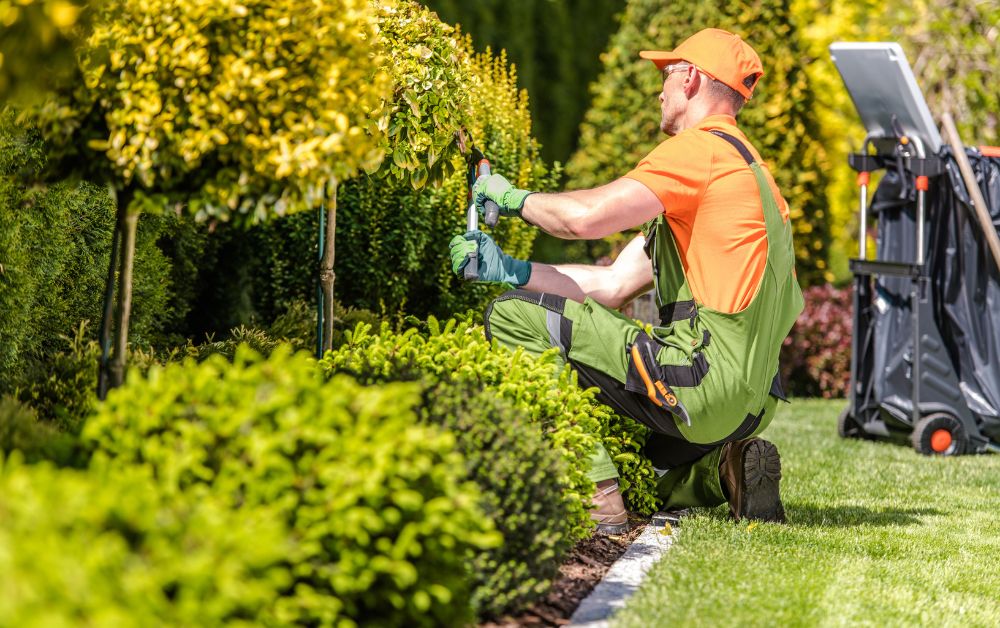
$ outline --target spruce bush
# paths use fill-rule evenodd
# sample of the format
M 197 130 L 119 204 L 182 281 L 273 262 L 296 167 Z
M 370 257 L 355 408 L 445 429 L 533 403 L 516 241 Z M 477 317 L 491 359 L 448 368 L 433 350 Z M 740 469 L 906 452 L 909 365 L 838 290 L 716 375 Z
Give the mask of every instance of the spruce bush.
M 91 468 L 125 469 L 138 464 L 147 467 L 166 493 L 189 493 L 203 486 L 233 509 L 274 506 L 298 546 L 290 556 L 293 581 L 268 612 L 277 622 L 350 625 L 363 621 L 375 625 L 458 625 L 470 617 L 466 563 L 469 552 L 495 545 L 499 539 L 478 508 L 475 488 L 464 481 L 465 463 L 455 449 L 454 437 L 440 428 L 419 424 L 414 408 L 419 400 L 419 387 L 413 383 L 364 388 L 345 376 L 326 381 L 311 359 L 279 348 L 266 361 L 245 347 L 238 350 L 232 364 L 220 356 L 151 368 L 145 380 L 133 373 L 124 387 L 112 392 L 83 430 L 84 442 L 95 450 Z
M 27 466 L 18 454 L 5 458 L 0 454 L 0 598 L 0 626 L 45 626 L 254 625 L 292 579 L 286 559 L 292 549 L 279 518 L 266 508 L 233 510 L 208 494 L 168 497 L 138 469 L 117 469 L 112 473 L 57 470 L 45 464 Z

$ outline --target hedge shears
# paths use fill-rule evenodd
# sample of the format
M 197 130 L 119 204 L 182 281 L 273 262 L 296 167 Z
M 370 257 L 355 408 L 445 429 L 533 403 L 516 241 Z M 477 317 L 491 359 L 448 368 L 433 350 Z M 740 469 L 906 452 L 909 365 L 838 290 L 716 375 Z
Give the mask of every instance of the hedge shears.
M 467 220 L 467 232 L 477 231 L 479 227 L 478 222 L 479 218 L 473 195 L 473 187 L 477 179 L 482 176 L 489 176 L 491 172 L 491 164 L 482 152 L 474 146 L 470 150 L 466 151 L 465 137 L 463 132 L 459 131 L 457 135 L 460 151 L 466 153 L 468 193 Z M 474 281 L 479 279 L 478 264 L 478 249 L 468 252 L 467 261 L 464 267 L 464 273 L 463 278 L 468 281 Z M 487 199 L 484 204 L 484 222 L 491 228 L 497 224 L 499 216 L 499 207 L 494 201 Z

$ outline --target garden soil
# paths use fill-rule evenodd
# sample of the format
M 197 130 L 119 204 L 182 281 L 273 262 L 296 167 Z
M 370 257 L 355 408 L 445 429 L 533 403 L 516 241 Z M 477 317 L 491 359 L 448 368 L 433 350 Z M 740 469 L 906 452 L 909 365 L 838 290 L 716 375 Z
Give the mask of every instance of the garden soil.
M 614 562 L 618 560 L 649 523 L 649 519 L 630 515 L 630 532 L 619 536 L 595 536 L 578 542 L 559 569 L 560 575 L 553 583 L 549 592 L 544 598 L 516 615 L 505 616 L 494 621 L 479 624 L 479 628 L 536 628 L 568 625 L 571 616 L 578 606 L 603 578 Z

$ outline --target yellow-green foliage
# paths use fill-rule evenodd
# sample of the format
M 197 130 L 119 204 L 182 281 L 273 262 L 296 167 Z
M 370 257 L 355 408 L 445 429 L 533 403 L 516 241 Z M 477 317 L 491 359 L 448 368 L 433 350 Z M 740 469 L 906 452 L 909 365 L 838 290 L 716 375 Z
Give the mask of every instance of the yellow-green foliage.
M 1000 144 L 1000 90 L 997 86 L 1000 69 L 1000 5 L 997 1 L 968 0 L 916 0 L 912 2 L 885 4 L 880 19 L 883 28 L 888 30 L 891 38 L 899 40 L 912 65 L 919 85 L 927 98 L 930 109 L 936 120 L 946 111 L 951 111 L 966 145 Z
M 339 350 L 328 353 L 320 365 L 330 373 L 346 372 L 363 377 L 394 379 L 409 376 L 426 378 L 433 382 L 439 381 L 465 383 L 487 390 L 512 403 L 525 419 L 538 425 L 549 441 L 568 463 L 570 494 L 577 504 L 572 514 L 573 538 L 583 537 L 590 528 L 587 511 L 594 484 L 585 476 L 589 470 L 589 456 L 598 438 L 602 438 L 609 452 L 619 465 L 625 497 L 633 509 L 649 514 L 655 506 L 652 466 L 638 454 L 644 441 L 645 430 L 631 421 L 618 419 L 608 407 L 595 401 L 596 388 L 584 390 L 579 387 L 576 374 L 569 366 L 558 372 L 555 365 L 555 349 L 536 358 L 519 349 L 514 351 L 486 340 L 482 327 L 467 321 L 452 319 L 443 324 L 430 317 L 425 334 L 414 327 L 398 334 L 384 324 L 376 335 L 368 325 L 359 325 Z
M 386 154 L 386 161 L 381 167 L 368 169 L 380 177 L 391 176 L 397 180 L 407 179 L 409 185 L 416 189 L 422 188 L 427 182 L 439 183 L 461 166 L 455 158 L 458 151 L 454 133 L 467 124 L 471 113 L 470 108 L 469 87 L 472 80 L 469 56 L 452 27 L 440 21 L 437 15 L 411 0 L 393 0 L 377 6 L 380 48 L 393 84 L 391 99 L 384 105 L 385 113 L 378 122 L 379 137 Z
M 448 241 L 455 235 L 465 231 L 468 186 L 463 162 L 457 161 L 454 172 L 438 186 L 413 190 L 409 179 L 399 179 L 391 175 L 358 178 L 343 185 L 339 196 L 336 269 L 338 298 L 343 303 L 374 310 L 403 308 L 420 316 L 431 312 L 445 316 L 471 307 L 480 308 L 501 289 L 495 286 L 470 284 L 455 277 L 447 260 Z M 519 187 L 544 191 L 553 189 L 555 174 L 550 173 L 539 157 L 539 146 L 533 138 L 527 93 L 517 89 L 516 75 L 503 54 L 496 56 L 488 52 L 470 56 L 465 63 L 469 68 L 468 83 L 457 87 L 467 92 L 471 114 L 466 127 L 469 136 L 491 161 L 494 171 L 506 175 Z M 518 220 L 503 220 L 490 232 L 509 255 L 526 258 L 537 230 Z M 466 40 L 460 47 L 459 54 L 468 55 L 472 45 Z M 294 249 L 307 250 L 304 242 Z
M 839 74 L 831 61 L 828 46 L 835 41 L 885 40 L 889 34 L 876 17 L 886 4 L 872 0 L 836 3 L 825 0 L 793 0 L 792 10 L 801 26 L 802 45 L 811 60 L 805 67 L 813 92 L 823 95 L 814 104 L 820 135 L 816 138 L 826 147 L 829 158 L 828 183 L 825 191 L 831 244 L 830 255 L 831 270 L 836 278 L 844 279 L 848 274 L 847 259 L 857 255 L 857 224 L 858 190 L 855 173 L 847 164 L 847 153 L 860 151 L 865 132 Z
M 191 360 L 150 369 L 147 379 L 131 375 L 124 387 L 114 390 L 86 425 L 82 437 L 95 451 L 90 468 L 124 470 L 140 465 L 148 468 L 165 492 L 197 495 L 206 490 L 234 509 L 268 507 L 276 510 L 296 545 L 288 555 L 294 580 L 261 619 L 286 623 L 349 625 L 460 625 L 469 617 L 468 580 L 464 567 L 470 551 L 493 546 L 499 540 L 477 506 L 474 486 L 464 481 L 466 470 L 451 433 L 417 422 L 418 386 L 409 383 L 366 388 L 343 376 L 326 382 L 313 360 L 280 347 L 266 359 L 241 346 L 231 363 L 217 354 L 198 364 Z
M 109 473 L 57 470 L 45 465 L 25 466 L 16 454 L 6 460 L 0 453 L 0 589 L 0 626 L 53 626 L 242 625 L 264 613 L 291 579 L 286 559 L 291 548 L 281 521 L 265 508 L 234 511 L 210 495 L 168 497 L 138 467 Z
M 72 44 L 74 26 L 78 27 L 85 2 L 67 0 L 2 0 L 0 4 L 0 104 L 8 97 L 24 102 L 35 101 L 42 97 L 45 91 L 71 74 L 75 65 Z
M 318 205 L 338 182 L 381 157 L 374 136 L 365 133 L 386 97 L 391 86 L 371 43 L 376 35 L 376 16 L 366 0 L 228 0 L 222 3 L 187 0 L 107 0 L 94 9 L 93 30 L 77 50 L 84 82 L 26 113 L 26 119 L 38 125 L 46 139 L 78 166 L 91 159 L 103 179 L 114 180 L 121 190 L 130 186 L 156 192 L 177 192 L 196 215 L 260 219 L 270 213 L 281 214 Z M 146 201 L 162 206 L 162 197 Z
M 814 111 L 815 97 L 803 69 L 809 59 L 800 46 L 800 37 L 785 0 L 665 3 L 655 0 L 629 0 L 618 30 L 603 56 L 604 72 L 592 88 L 593 102 L 581 128 L 581 146 L 568 163 L 569 188 L 598 186 L 623 175 L 664 138 L 658 130 L 660 111 L 656 97 L 663 83 L 652 64 L 637 57 L 641 49 L 670 49 L 705 26 L 725 28 L 743 36 L 761 55 L 765 72 L 752 99 L 739 116 L 740 125 L 768 163 L 781 190 L 790 205 L 794 231 L 798 277 L 806 284 L 831 279 L 826 260 L 828 240 L 825 192 L 829 155 L 819 138 L 818 123 Z

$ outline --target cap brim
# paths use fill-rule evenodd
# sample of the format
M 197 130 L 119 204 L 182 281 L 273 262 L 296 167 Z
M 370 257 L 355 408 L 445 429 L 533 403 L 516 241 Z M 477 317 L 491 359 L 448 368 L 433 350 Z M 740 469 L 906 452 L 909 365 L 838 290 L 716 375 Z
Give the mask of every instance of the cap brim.
M 651 61 L 661 68 L 665 65 L 676 62 L 682 61 L 684 60 L 673 51 L 652 51 L 647 50 L 638 52 L 640 57 Z

